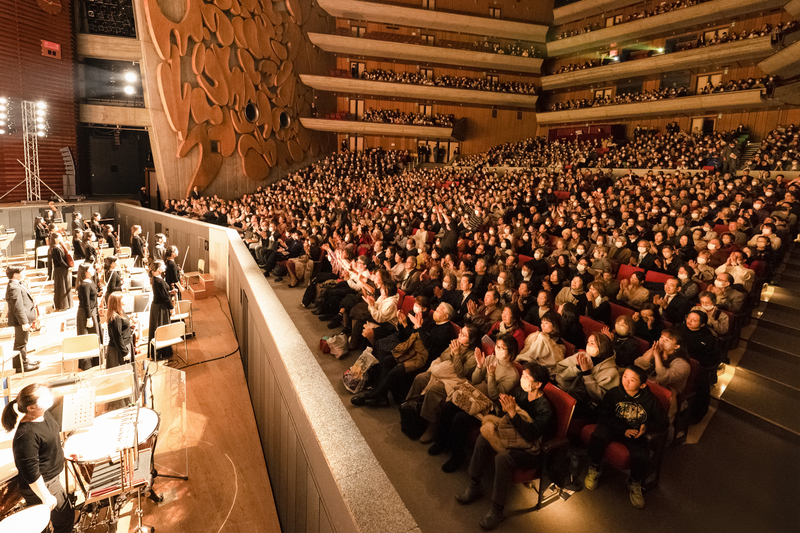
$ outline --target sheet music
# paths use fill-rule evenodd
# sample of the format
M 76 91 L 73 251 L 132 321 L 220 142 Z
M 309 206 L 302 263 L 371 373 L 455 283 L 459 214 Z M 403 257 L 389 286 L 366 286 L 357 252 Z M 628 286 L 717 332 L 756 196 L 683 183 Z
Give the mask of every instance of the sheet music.
M 64 396 L 63 404 L 62 423 L 62 431 L 66 432 L 81 428 L 90 426 L 93 424 L 95 409 L 95 387 L 86 387 L 80 388 L 74 393 L 68 394 Z

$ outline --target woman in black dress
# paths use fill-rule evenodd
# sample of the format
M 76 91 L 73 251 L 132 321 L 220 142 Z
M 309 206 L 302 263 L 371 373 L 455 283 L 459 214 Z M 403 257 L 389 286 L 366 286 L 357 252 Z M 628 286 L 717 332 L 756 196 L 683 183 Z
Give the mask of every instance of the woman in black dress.
M 134 259 L 134 267 L 139 268 L 143 268 L 143 260 L 145 259 L 146 249 L 146 245 L 145 240 L 141 237 L 142 229 L 138 224 L 131 227 L 131 255 Z
M 78 335 L 95 334 L 100 338 L 100 326 L 98 306 L 98 288 L 92 279 L 95 273 L 93 264 L 89 263 L 84 263 L 79 266 L 77 277 L 77 289 L 79 303 L 76 320 L 77 331 Z M 99 363 L 99 359 L 91 358 L 85 358 L 80 360 L 79 367 L 83 370 L 87 370 Z
M 104 225 L 103 228 L 103 237 L 108 247 L 114 250 L 115 254 L 119 251 L 117 238 L 114 234 L 112 225 Z
M 102 235 L 102 227 L 100 223 L 100 217 L 101 217 L 100 213 L 93 213 L 91 220 L 86 222 L 87 227 L 96 235 Z
M 85 254 L 83 245 L 82 232 L 81 230 L 73 230 L 72 235 L 72 239 L 73 259 L 77 260 L 81 260 L 85 259 Z
M 178 255 L 178 248 L 174 245 L 167 248 L 165 256 L 165 268 L 164 279 L 171 290 L 177 290 L 178 300 L 180 300 L 182 296 L 181 289 L 181 271 L 176 262 Z
M 50 252 L 50 258 L 53 269 L 54 292 L 53 303 L 56 311 L 62 311 L 72 308 L 71 283 L 70 267 L 67 260 L 68 253 L 63 244 L 63 240 L 60 234 L 56 233 L 52 233 L 49 238 Z
M 46 222 L 43 217 L 36 217 L 34 230 L 35 232 L 35 246 L 37 247 L 47 245 L 47 240 L 50 233 Z
M 165 266 L 163 262 L 157 261 L 151 266 L 152 284 L 152 298 L 149 319 L 149 339 L 155 338 L 155 334 L 158 327 L 169 324 L 171 312 L 174 307 L 170 296 L 177 293 L 177 289 L 171 289 L 163 277 L 165 270 Z M 162 350 L 157 354 L 159 358 L 168 358 L 172 356 L 172 348 L 169 347 Z M 155 359 L 156 357 L 152 350 L 152 344 L 148 350 L 149 357 Z
M 106 358 L 106 367 L 110 368 L 126 364 L 131 361 L 126 361 L 134 352 L 134 327 L 130 319 L 124 312 L 122 302 L 122 293 L 117 292 L 109 297 L 106 312 L 106 318 L 108 330 L 109 341 Z
M 105 258 L 103 279 L 105 286 L 104 302 L 107 304 L 110 295 L 123 289 L 121 274 L 117 268 L 117 256 L 110 256 Z

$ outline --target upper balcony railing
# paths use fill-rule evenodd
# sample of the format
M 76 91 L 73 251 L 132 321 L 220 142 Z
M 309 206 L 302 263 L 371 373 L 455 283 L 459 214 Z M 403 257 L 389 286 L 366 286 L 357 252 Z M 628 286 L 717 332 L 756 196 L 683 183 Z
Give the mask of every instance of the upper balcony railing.
M 650 17 L 640 19 L 606 28 L 559 40 L 552 41 L 547 44 L 548 57 L 556 57 L 588 51 L 614 43 L 618 46 L 623 43 L 646 38 L 650 39 L 685 30 L 708 23 L 714 23 L 750 13 L 759 12 L 782 7 L 788 0 L 713 0 L 701 4 Z
M 427 29 L 490 37 L 500 37 L 541 43 L 545 43 L 548 26 L 492 18 L 467 15 L 417 8 L 403 7 L 356 0 L 318 0 L 319 6 L 334 17 Z

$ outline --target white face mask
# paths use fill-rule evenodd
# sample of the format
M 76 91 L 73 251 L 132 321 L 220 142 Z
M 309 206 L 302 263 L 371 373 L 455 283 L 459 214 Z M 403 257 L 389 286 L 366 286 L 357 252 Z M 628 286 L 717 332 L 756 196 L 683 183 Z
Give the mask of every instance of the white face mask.
M 53 406 L 54 402 L 54 398 L 52 394 L 46 393 L 41 396 L 37 402 L 37 406 L 41 409 L 45 410 L 45 411 L 49 409 Z
M 722 289 L 724 289 L 726 286 L 727 288 L 727 283 L 724 282 L 719 280 L 715 280 L 714 284 L 717 288 Z
M 583 255 L 585 253 L 585 249 L 581 248 L 579 248 L 575 250 L 578 255 Z
M 700 306 L 706 311 L 710 311 L 714 309 L 714 305 L 713 304 L 711 305 L 704 305 Z
M 506 361 L 509 359 L 509 355 L 507 349 L 503 348 L 500 348 L 496 346 L 495 348 L 495 352 L 494 352 L 498 359 L 502 361 Z
M 616 247 L 619 248 L 623 248 L 625 243 L 621 241 L 617 241 L 619 242 L 616 242 Z
M 688 275 L 684 273 L 679 273 L 677 278 L 683 281 L 684 281 L 688 279 Z
M 422 312 L 422 308 L 418 305 L 414 305 L 413 308 L 413 310 L 416 316 Z
M 618 335 L 623 336 L 623 337 L 628 335 L 628 331 L 626 327 L 619 325 L 615 325 L 615 330 Z
M 584 272 L 586 268 L 586 265 L 582 264 L 578 264 L 577 267 L 578 272 Z
M 596 346 L 587 346 L 586 349 L 586 353 L 591 357 L 596 357 L 599 353 L 599 348 Z
M 638 250 L 640 254 L 643 254 L 647 252 L 647 248 L 645 247 L 638 247 Z
M 712 243 L 709 243 L 707 246 L 708 249 L 710 250 L 714 250 L 716 249 L 716 245 Z
M 707 259 L 704 257 L 698 257 L 697 259 L 697 263 L 703 265 L 707 263 Z
M 452 287 L 451 286 L 449 282 L 444 282 L 442 285 L 443 289 L 448 290 Z
M 522 389 L 526 392 L 531 392 L 533 389 L 533 383 L 531 379 L 530 379 L 525 375 L 524 374 L 520 380 L 520 385 Z

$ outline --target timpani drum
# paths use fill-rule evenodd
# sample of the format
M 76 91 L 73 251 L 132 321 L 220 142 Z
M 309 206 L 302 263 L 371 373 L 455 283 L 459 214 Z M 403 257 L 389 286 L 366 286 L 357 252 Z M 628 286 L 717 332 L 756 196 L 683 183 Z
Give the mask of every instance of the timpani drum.
M 119 409 L 104 414 L 96 418 L 92 426 L 78 430 L 68 438 L 64 446 L 64 452 L 66 457 L 80 464 L 94 464 L 116 460 L 116 455 L 119 450 L 118 436 L 120 427 L 124 422 L 127 409 Z M 160 417 L 154 410 L 142 407 L 139 411 L 138 428 L 138 443 L 140 449 L 152 448 L 157 430 L 160 424 Z
M 0 523 L 0 533 L 39 533 L 47 527 L 50 521 L 50 511 L 48 507 L 42 503 L 38 505 L 32 506 L 11 515 L 4 519 Z

